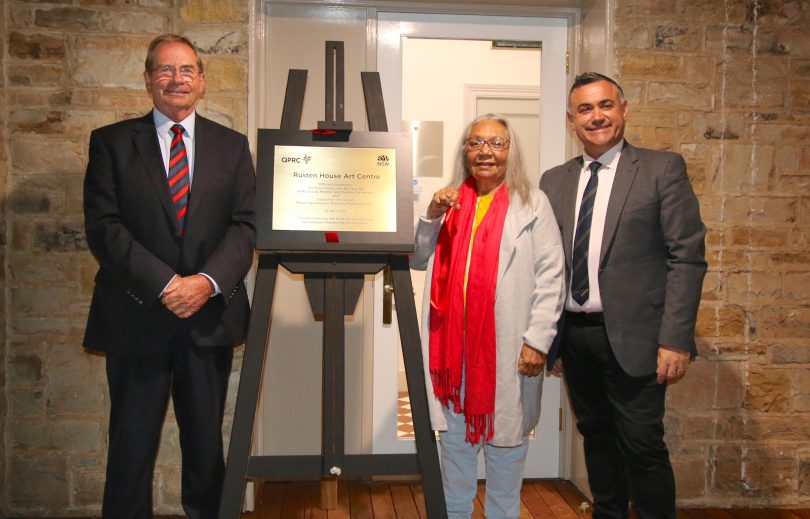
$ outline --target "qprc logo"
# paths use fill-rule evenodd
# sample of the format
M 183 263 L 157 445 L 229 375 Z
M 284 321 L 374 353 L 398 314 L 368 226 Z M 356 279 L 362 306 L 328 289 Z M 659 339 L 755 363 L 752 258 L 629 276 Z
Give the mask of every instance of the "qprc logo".
M 379 154 L 377 158 L 377 165 L 380 166 L 388 166 L 390 162 L 388 155 L 384 154 Z
M 304 157 L 290 156 L 285 156 L 281 157 L 281 163 L 300 163 L 302 162 L 307 164 L 311 161 L 311 156 L 307 155 L 302 156 Z

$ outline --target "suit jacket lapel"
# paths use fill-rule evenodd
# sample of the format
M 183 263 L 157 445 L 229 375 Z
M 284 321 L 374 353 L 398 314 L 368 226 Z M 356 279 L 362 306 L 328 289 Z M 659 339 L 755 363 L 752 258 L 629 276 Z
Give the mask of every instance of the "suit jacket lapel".
M 152 112 L 137 120 L 133 130 L 133 143 L 143 163 L 144 169 L 170 221 L 175 222 L 171 200 L 171 195 L 169 190 L 166 171 L 157 137 Z
M 600 259 L 600 266 L 602 266 L 615 236 L 616 231 L 624 205 L 638 170 L 638 158 L 633 146 L 625 143 L 618 165 L 609 199 L 605 221 Z
M 581 155 L 567 163 L 568 171 L 564 181 L 562 196 L 563 198 L 561 207 L 563 208 L 562 221 L 562 233 L 565 261 L 570 272 L 573 242 L 573 238 L 577 217 L 575 213 L 577 200 L 577 190 L 580 176 L 583 166 L 583 159 Z
M 214 164 L 216 154 L 212 152 L 218 148 L 210 131 L 209 132 L 208 120 L 197 114 L 195 118 L 194 170 L 186 217 L 186 223 L 192 218 L 197 208 L 201 206 L 201 200 L 205 195 L 206 184 L 210 177 L 210 171 Z

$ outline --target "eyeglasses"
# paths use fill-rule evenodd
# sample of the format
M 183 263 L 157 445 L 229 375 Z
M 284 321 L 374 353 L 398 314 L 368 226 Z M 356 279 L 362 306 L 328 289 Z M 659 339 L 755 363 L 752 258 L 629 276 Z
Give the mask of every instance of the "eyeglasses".
M 178 69 L 172 65 L 160 65 L 151 71 L 160 79 L 170 79 L 174 77 Z M 193 66 L 180 66 L 179 72 L 183 80 L 188 81 L 194 80 L 198 74 L 196 70 Z
M 486 143 L 492 151 L 500 151 L 509 147 L 509 140 L 500 137 L 496 137 L 490 140 L 486 140 L 479 138 L 470 138 L 465 140 L 464 143 L 467 150 L 480 150 Z

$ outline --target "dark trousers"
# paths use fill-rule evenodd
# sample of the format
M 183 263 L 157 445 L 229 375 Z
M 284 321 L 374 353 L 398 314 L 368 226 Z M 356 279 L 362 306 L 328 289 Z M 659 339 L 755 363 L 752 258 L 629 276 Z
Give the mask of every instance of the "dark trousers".
M 107 469 L 102 514 L 103 519 L 152 519 L 152 480 L 162 426 L 171 394 L 178 427 L 182 459 L 182 506 L 190 519 L 204 519 L 217 517 L 224 472 L 222 425 L 225 401 L 233 355 L 232 347 L 200 347 L 193 344 L 186 333 L 174 337 L 165 355 L 138 357 L 108 354 L 106 364 L 111 404 Z
M 566 382 L 577 421 L 577 426 L 584 438 L 585 459 L 591 491 L 594 499 L 594 519 L 626 519 L 628 515 L 628 502 L 632 500 L 639 519 L 675 519 L 675 484 L 668 451 L 664 441 L 665 385 L 658 385 L 654 374 L 642 377 L 630 377 L 622 369 L 614 357 L 603 324 L 582 322 L 576 319 L 566 319 L 565 334 L 561 351 Z

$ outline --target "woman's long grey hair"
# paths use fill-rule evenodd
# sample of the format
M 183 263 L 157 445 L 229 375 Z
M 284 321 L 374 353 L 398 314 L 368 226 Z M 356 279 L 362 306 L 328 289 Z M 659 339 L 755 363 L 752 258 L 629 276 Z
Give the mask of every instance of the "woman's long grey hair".
M 466 166 L 466 150 L 465 141 L 469 138 L 472 128 L 480 122 L 487 120 L 495 121 L 505 127 L 509 141 L 509 151 L 505 179 L 510 195 L 518 195 L 524 203 L 529 204 L 531 187 L 525 171 L 523 157 L 517 134 L 512 131 L 512 127 L 507 119 L 502 115 L 490 113 L 476 117 L 465 128 L 458 143 L 456 157 L 454 163 L 454 173 L 450 185 L 457 188 L 471 175 Z

